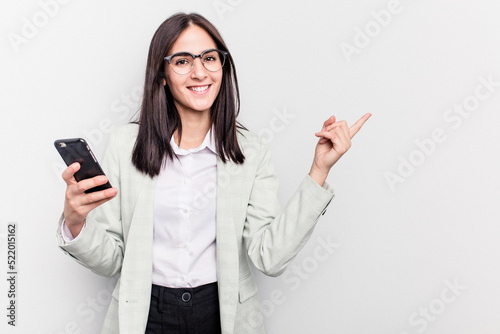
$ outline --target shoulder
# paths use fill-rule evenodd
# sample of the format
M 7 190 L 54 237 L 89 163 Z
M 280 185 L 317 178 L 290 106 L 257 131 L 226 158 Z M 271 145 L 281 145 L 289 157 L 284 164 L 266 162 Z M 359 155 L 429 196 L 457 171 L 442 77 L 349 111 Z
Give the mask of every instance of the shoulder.
M 127 148 L 134 147 L 139 128 L 138 124 L 131 123 L 129 124 L 122 125 L 113 129 L 108 138 L 108 146 L 114 147 Z
M 139 128 L 139 125 L 135 123 L 130 123 L 128 124 L 122 125 L 117 127 L 111 132 L 110 137 L 111 138 L 118 139 L 122 139 L 126 140 L 131 138 L 135 139 L 137 136 Z
M 139 128 L 138 124 L 125 124 L 127 125 L 116 126 L 111 132 L 108 137 L 106 146 L 105 151 L 105 155 L 110 154 L 117 157 L 121 157 L 126 159 L 130 159 L 136 140 Z
M 242 149 L 245 149 L 245 147 L 251 145 L 249 146 L 259 145 L 259 146 L 265 142 L 262 140 L 262 136 L 254 132 L 250 131 L 246 129 L 238 129 L 237 133 L 237 137 L 238 143 Z
M 238 136 L 237 134 L 238 143 L 243 152 L 245 156 L 245 163 L 253 162 L 258 163 L 263 160 L 269 159 L 271 153 L 269 144 L 268 140 L 261 135 L 251 131 L 242 129 L 238 129 Z

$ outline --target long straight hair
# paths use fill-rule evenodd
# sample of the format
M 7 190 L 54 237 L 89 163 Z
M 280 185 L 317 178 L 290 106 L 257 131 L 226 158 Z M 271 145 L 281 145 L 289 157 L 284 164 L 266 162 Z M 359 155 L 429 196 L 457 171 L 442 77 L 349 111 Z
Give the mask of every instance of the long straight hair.
M 181 33 L 189 27 L 195 25 L 203 29 L 209 34 L 216 44 L 218 49 L 229 52 L 227 47 L 217 29 L 204 17 L 195 13 L 188 14 L 180 13 L 173 15 L 163 22 L 154 34 L 150 45 L 146 69 L 144 91 L 138 123 L 139 129 L 132 156 L 132 162 L 137 169 L 153 177 L 159 174 L 163 164 L 168 158 L 173 159 L 174 153 L 170 143 L 171 137 L 177 128 L 180 139 L 182 132 L 182 125 L 179 113 L 174 103 L 174 99 L 168 85 L 164 85 L 163 81 L 166 77 L 164 70 L 165 63 L 164 59 Z M 210 109 L 210 113 L 217 152 L 221 160 L 225 163 L 229 160 L 241 165 L 245 159 L 237 140 L 237 130 L 246 128 L 236 121 L 240 108 L 240 99 L 236 73 L 233 59 L 229 53 L 223 68 L 223 75 L 219 93 Z

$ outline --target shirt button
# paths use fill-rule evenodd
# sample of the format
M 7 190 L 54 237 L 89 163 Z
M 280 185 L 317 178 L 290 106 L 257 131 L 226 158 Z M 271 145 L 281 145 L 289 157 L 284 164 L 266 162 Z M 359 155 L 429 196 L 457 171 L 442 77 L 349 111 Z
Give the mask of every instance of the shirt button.
M 185 214 L 189 213 L 188 212 L 188 209 L 184 208 L 183 210 L 182 208 L 182 212 Z

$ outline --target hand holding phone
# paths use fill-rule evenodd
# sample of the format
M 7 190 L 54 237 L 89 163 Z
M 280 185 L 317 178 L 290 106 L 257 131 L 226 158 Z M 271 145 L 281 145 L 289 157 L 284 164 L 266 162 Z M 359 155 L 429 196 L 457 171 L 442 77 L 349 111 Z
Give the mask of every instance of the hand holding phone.
M 78 138 L 76 139 L 56 140 L 54 144 L 68 166 L 68 168 L 63 172 L 62 176 L 67 185 L 64 208 L 64 216 L 65 222 L 75 238 L 79 234 L 86 218 L 89 212 L 98 206 L 110 200 L 116 196 L 118 192 L 117 188 L 112 188 L 109 182 L 85 140 Z

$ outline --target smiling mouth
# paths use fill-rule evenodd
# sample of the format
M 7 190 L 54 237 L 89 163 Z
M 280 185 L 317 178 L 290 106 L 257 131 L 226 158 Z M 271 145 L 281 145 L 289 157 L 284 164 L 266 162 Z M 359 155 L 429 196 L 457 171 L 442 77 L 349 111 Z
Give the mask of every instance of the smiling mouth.
M 188 89 L 196 92 L 202 92 L 208 89 L 210 85 L 205 85 L 207 86 L 196 86 L 188 87 Z

